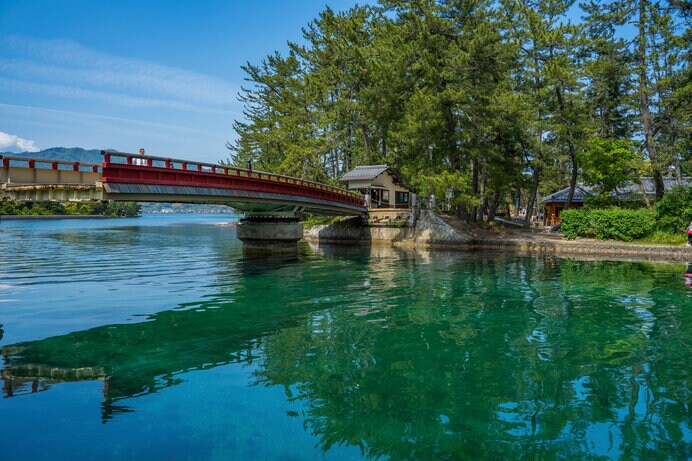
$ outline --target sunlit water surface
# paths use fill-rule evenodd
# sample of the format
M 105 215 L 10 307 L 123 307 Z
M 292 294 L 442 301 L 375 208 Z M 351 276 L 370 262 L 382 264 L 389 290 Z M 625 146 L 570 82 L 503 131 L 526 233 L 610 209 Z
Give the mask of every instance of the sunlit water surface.
M 398 251 L 386 248 L 300 247 L 297 257 L 245 257 L 233 227 L 214 225 L 234 218 L 227 216 L 155 215 L 131 220 L 0 222 L 0 311 L 3 390 L 0 402 L 0 460 L 79 460 L 390 459 L 689 459 L 691 452 L 689 372 L 691 363 L 692 291 L 683 284 L 684 265 L 601 261 L 577 261 L 543 256 Z

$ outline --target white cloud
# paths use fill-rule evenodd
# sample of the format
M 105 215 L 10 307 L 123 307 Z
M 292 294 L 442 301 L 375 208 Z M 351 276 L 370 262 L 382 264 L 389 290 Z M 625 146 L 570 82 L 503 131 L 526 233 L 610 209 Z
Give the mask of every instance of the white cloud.
M 113 56 L 90 49 L 74 42 L 61 40 L 39 40 L 17 37 L 11 37 L 0 41 L 0 48 L 22 56 L 22 60 L 12 59 L 0 59 L 0 71 L 34 81 L 44 80 L 48 75 L 51 83 L 57 82 L 81 88 L 87 86 L 104 90 L 130 93 L 148 97 L 154 95 L 198 105 L 221 107 L 238 104 L 237 97 L 239 87 L 225 80 L 212 76 L 142 60 Z
M 4 110 L 13 117 L 26 116 L 33 120 L 41 118 L 50 122 L 45 126 L 56 127 L 62 127 L 61 123 L 64 122 L 68 124 L 64 126 L 80 126 L 80 127 L 97 125 L 102 126 L 127 126 L 132 127 L 136 126 L 148 131 L 160 131 L 180 133 L 186 133 L 192 135 L 210 135 L 209 130 L 200 129 L 195 127 L 152 122 L 140 119 L 135 119 L 109 116 L 92 113 L 84 113 L 39 107 L 17 105 L 0 103 L 0 116 Z M 45 118 L 46 114 L 50 116 L 48 119 Z
M 8 79 L 0 76 L 0 90 L 5 90 L 15 94 L 19 92 L 80 99 L 92 101 L 105 102 L 109 104 L 127 107 L 150 108 L 164 108 L 216 115 L 231 118 L 238 115 L 238 112 L 215 108 L 208 108 L 173 100 L 131 96 L 68 86 L 28 82 L 20 80 Z M 0 59 L 0 71 L 2 68 L 2 59 Z
M 8 151 L 19 150 L 22 152 L 38 152 L 40 149 L 36 146 L 34 141 L 26 139 L 7 133 L 0 131 L 0 150 L 4 151 Z

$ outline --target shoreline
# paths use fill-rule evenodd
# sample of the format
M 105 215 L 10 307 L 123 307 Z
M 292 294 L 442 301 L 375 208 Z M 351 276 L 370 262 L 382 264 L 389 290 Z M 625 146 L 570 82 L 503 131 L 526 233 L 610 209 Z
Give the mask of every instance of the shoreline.
M 0 222 L 5 221 L 30 220 L 61 220 L 66 219 L 70 220 L 79 219 L 118 219 L 135 218 L 140 216 L 128 217 L 115 216 L 93 215 L 0 215 Z
M 659 261 L 692 262 L 692 248 L 672 246 L 650 246 L 618 243 L 605 241 L 595 245 L 589 240 L 576 240 L 564 242 L 539 242 L 518 239 L 502 240 L 475 240 L 463 243 L 435 243 L 423 244 L 410 241 L 362 240 L 315 239 L 310 237 L 304 237 L 309 243 L 350 246 L 381 246 L 405 249 L 409 248 L 427 250 L 473 252 L 485 250 L 521 254 L 551 254 L 567 257 L 572 256 L 608 258 L 612 257 L 634 261 Z
M 606 258 L 611 257 L 642 261 L 661 261 L 692 262 L 692 247 L 665 245 L 643 245 L 610 240 L 582 239 L 568 240 L 561 234 L 502 228 L 484 228 L 467 225 L 457 220 L 446 218 L 431 213 L 422 215 L 414 227 L 382 226 L 373 226 L 363 225 L 356 220 L 348 220 L 329 225 L 319 225 L 304 231 L 304 239 L 310 242 L 317 243 L 361 246 L 365 245 L 442 250 L 469 251 L 481 251 L 485 250 L 526 254 L 554 254 L 560 256 L 573 256 Z

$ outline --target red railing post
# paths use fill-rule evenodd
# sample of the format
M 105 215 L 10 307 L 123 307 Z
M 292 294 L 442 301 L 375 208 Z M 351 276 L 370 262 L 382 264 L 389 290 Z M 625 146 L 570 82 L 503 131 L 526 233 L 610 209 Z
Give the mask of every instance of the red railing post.
M 168 169 L 172 168 L 172 163 L 171 159 L 167 159 L 165 163 L 165 167 Z
M 75 162 L 73 165 L 73 171 L 79 171 L 80 162 L 79 164 L 79 162 Z
M 57 170 L 58 168 L 58 162 L 52 162 L 52 166 L 50 167 L 54 170 Z
M 29 163 L 29 168 L 35 168 L 35 160 L 29 160 L 28 165 Z

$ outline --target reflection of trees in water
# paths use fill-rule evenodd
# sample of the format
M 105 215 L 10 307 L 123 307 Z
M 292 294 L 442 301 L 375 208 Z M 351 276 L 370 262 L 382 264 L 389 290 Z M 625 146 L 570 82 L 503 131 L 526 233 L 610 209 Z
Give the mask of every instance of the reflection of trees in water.
M 255 363 L 257 384 L 284 386 L 289 399 L 303 401 L 305 427 L 319 438 L 325 450 L 339 444 L 358 445 L 366 456 L 399 459 L 503 458 L 585 458 L 600 455 L 658 459 L 683 456 L 688 448 L 681 433 L 689 418 L 687 384 L 689 317 L 680 304 L 688 298 L 667 288 L 668 279 L 678 280 L 679 271 L 646 264 L 562 261 L 551 258 L 481 258 L 463 254 L 438 260 L 435 255 L 382 255 L 370 260 L 370 250 L 357 254 L 335 254 L 326 259 L 303 253 L 297 258 L 268 260 L 246 259 L 229 269 L 244 276 L 230 291 L 221 282 L 227 278 L 220 267 L 218 293 L 191 304 L 149 316 L 143 323 L 108 326 L 3 348 L 6 377 L 37 365 L 66 370 L 89 369 L 107 384 L 103 415 L 132 410 L 125 405 L 128 398 L 155 392 L 184 381 L 184 373 L 231 363 Z
M 644 264 L 555 261 L 550 259 L 510 259 L 499 265 L 496 260 L 465 261 L 442 272 L 418 270 L 408 296 L 415 301 L 409 305 L 398 305 L 396 289 L 381 295 L 390 304 L 387 316 L 377 312 L 361 316 L 348 305 L 311 315 L 303 326 L 281 331 L 264 340 L 258 383 L 284 385 L 289 398 L 306 400 L 306 426 L 322 440 L 325 449 L 339 444 L 358 445 L 366 456 L 399 459 L 443 459 L 461 457 L 513 458 L 554 456 L 583 458 L 600 455 L 662 459 L 684 455 L 688 449 L 680 430 L 688 420 L 685 357 L 678 348 L 687 346 L 680 299 L 658 286 L 675 272 Z M 632 304 L 647 305 L 658 316 L 645 332 L 640 325 L 653 322 Z
M 54 382 L 104 380 L 103 418 L 108 419 L 114 413 L 132 410 L 116 403 L 129 398 L 158 392 L 164 388 L 181 383 L 186 372 L 211 368 L 230 363 L 252 363 L 263 336 L 294 325 L 309 312 L 321 307 L 311 302 L 323 296 L 327 298 L 340 294 L 341 287 L 322 283 L 324 275 L 319 268 L 301 264 L 295 256 L 233 261 L 231 273 L 244 276 L 242 283 L 222 283 L 227 274 L 219 270 L 217 294 L 204 297 L 199 302 L 182 304 L 175 309 L 146 316 L 141 323 L 109 325 L 40 340 L 5 346 L 1 350 L 5 366 L 2 372 L 5 395 L 9 396 L 49 389 Z M 321 288 L 302 292 L 301 285 L 317 284 Z

